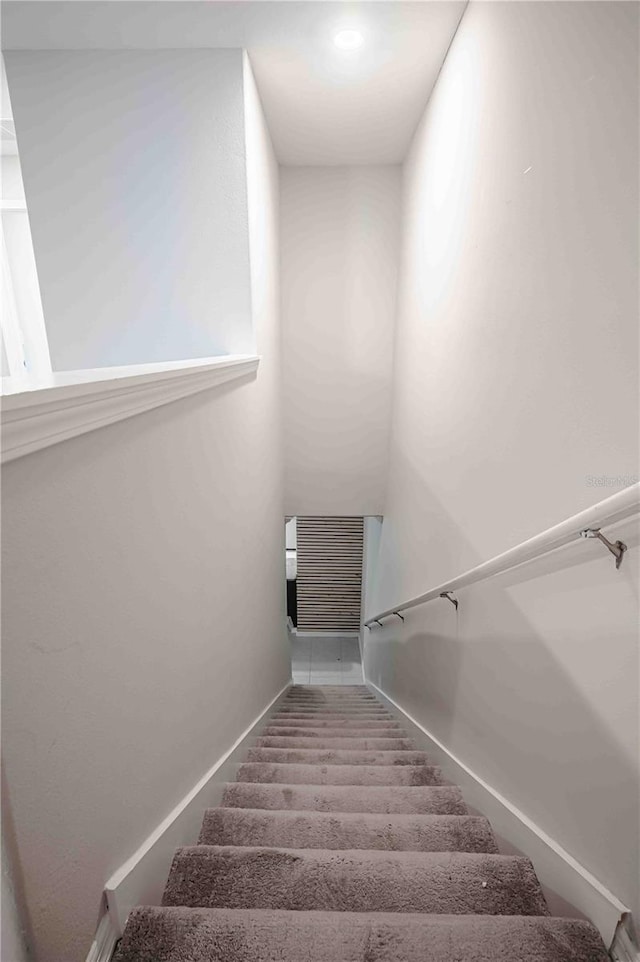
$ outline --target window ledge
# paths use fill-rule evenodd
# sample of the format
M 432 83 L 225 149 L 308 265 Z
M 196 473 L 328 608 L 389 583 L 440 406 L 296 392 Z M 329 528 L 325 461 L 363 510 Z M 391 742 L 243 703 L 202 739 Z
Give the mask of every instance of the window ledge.
M 2 463 L 7 462 L 78 435 L 91 431 L 220 384 L 256 373 L 260 358 L 255 355 L 229 355 L 181 361 L 56 373 L 34 380 L 4 378 L 1 421 L 2 425 Z

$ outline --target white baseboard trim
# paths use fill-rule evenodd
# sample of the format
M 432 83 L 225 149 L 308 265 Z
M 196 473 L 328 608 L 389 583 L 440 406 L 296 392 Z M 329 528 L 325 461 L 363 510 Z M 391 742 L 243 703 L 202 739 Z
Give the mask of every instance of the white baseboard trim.
M 502 850 L 508 853 L 520 852 L 532 860 L 552 913 L 556 915 L 583 916 L 591 920 L 600 932 L 607 947 L 611 946 L 622 918 L 627 916 L 630 910 L 594 876 L 541 828 L 458 758 L 440 741 L 372 682 L 366 678 L 366 683 L 383 703 L 409 728 L 419 747 L 428 752 L 442 769 L 445 776 L 462 788 L 467 803 L 490 820 Z M 621 959 L 627 962 L 628 956 L 621 955 Z
M 282 698 L 291 685 L 289 681 L 224 755 L 222 755 L 147 838 L 130 858 L 110 877 L 105 886 L 105 892 L 110 923 L 119 938 L 122 934 L 127 918 L 133 908 L 138 904 L 159 905 L 175 850 L 179 846 L 195 844 L 205 808 L 219 806 L 224 783 L 234 780 L 237 766 L 243 761 L 245 751 L 257 728 L 263 724 L 265 717 Z
M 121 934 L 116 928 L 108 911 L 105 903 L 103 912 L 92 944 L 85 962 L 110 962 Z
M 619 924 L 610 949 L 610 954 L 613 962 L 640 962 L 640 949 L 631 931 L 631 926 L 628 924 L 629 920 L 625 918 Z

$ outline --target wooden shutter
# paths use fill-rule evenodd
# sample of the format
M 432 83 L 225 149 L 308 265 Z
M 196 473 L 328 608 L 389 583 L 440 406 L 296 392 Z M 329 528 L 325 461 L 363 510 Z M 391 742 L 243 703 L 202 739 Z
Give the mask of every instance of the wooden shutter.
M 341 631 L 359 630 L 360 615 L 363 549 L 363 517 L 303 517 L 297 516 L 297 595 L 298 631 L 326 630 Z

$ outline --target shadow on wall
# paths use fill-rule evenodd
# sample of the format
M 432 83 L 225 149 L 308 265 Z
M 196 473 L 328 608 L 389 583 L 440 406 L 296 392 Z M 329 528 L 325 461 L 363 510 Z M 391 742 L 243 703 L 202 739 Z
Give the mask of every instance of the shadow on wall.
M 405 625 L 395 619 L 367 633 L 365 659 L 367 677 L 401 705 L 464 762 L 537 823 L 627 904 L 638 906 L 638 814 L 640 808 L 637 741 L 638 665 L 636 611 L 639 532 L 626 522 L 623 539 L 629 546 L 623 567 L 617 572 L 610 556 L 582 542 L 461 592 L 459 613 L 442 600 L 405 612 Z M 438 528 L 458 528 L 431 497 L 430 511 L 439 511 Z

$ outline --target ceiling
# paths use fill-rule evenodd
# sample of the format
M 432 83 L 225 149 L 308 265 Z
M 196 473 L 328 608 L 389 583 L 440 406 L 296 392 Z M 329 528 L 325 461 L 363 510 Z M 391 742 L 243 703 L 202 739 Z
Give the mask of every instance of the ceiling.
M 3 48 L 8 49 L 82 49 L 244 47 L 249 53 L 278 159 L 285 165 L 344 165 L 400 163 L 406 155 L 412 137 L 466 5 L 466 0 L 439 0 L 344 2 L 335 0 L 97 0 L 4 0 L 2 7 Z M 358 29 L 365 41 L 356 51 L 338 50 L 332 40 L 340 29 Z

